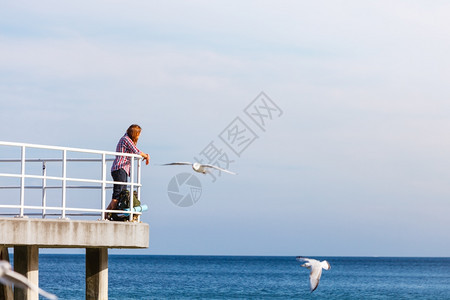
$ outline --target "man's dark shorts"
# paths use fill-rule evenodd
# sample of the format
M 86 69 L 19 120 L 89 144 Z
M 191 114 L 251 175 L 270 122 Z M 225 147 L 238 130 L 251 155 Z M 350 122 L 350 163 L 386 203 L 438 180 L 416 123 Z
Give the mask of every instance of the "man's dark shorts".
M 119 182 L 127 182 L 128 180 L 128 175 L 125 170 L 121 168 L 121 169 L 113 171 L 111 173 L 113 180 Z M 126 185 L 122 185 L 114 184 L 113 188 L 113 192 L 112 199 L 118 199 L 121 191 L 126 188 Z

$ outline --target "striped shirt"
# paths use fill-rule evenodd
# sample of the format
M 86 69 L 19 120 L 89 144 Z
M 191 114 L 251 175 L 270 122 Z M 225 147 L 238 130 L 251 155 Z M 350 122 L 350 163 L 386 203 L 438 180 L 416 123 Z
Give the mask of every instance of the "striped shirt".
M 139 154 L 142 152 L 136 147 L 136 146 L 129 136 L 126 133 L 119 141 L 116 148 L 116 152 Z M 129 176 L 130 174 L 131 157 L 123 156 L 116 156 L 111 169 L 111 172 L 114 171 L 118 170 L 122 168 L 126 171 Z

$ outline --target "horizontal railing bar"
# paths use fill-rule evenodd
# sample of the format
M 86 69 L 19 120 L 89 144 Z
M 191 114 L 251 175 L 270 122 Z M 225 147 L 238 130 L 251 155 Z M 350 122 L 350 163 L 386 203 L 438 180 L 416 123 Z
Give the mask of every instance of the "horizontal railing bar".
M 25 186 L 25 189 L 60 189 L 63 187 L 61 186 L 48 186 L 44 187 L 40 186 Z M 100 186 L 66 186 L 66 188 L 71 189 L 102 189 L 102 187 Z M 4 187 L 0 186 L 0 189 L 19 189 L 22 187 L 18 186 L 6 186 Z M 110 186 L 108 187 L 104 187 L 107 189 L 111 189 L 114 187 Z
M 128 185 L 131 185 L 131 183 L 109 181 L 105 181 L 92 179 L 68 178 L 50 176 L 36 175 L 23 175 L 24 178 L 28 178 L 41 179 L 67 181 L 81 182 L 96 183 L 101 184 L 104 182 L 107 184 Z M 22 178 L 22 175 L 18 174 L 17 174 L 0 173 L 0 177 L 5 177 Z M 133 186 L 143 186 L 137 183 L 133 183 Z
M 24 213 L 24 216 L 61 216 L 61 214 L 51 214 L 33 213 Z M 74 214 L 66 213 L 66 216 L 101 216 L 101 214 Z M 18 216 L 18 214 L 16 213 L 7 213 L 9 214 L 4 213 L 0 213 L 0 216 Z
M 0 146 L 11 146 L 22 147 L 37 148 L 51 150 L 58 150 L 62 151 L 64 150 L 72 152 L 88 153 L 97 154 L 102 154 L 118 156 L 124 156 L 140 158 L 142 157 L 138 154 L 136 154 L 117 152 L 105 151 L 76 148 L 65 147 L 53 146 L 34 144 L 23 143 L 19 143 L 0 141 Z
M 66 213 L 66 216 L 101 216 L 101 213 L 84 214 Z M 24 216 L 41 216 L 44 214 L 40 213 L 24 213 Z M 0 213 L 0 216 L 16 216 L 19 214 L 15 213 Z M 50 213 L 46 213 L 45 216 L 60 216 L 61 214 Z M 137 212 L 133 214 L 138 214 Z
M 64 160 L 60 159 L 26 159 L 25 162 L 61 162 Z M 66 161 L 70 162 L 102 162 L 102 159 L 66 159 Z M 21 162 L 21 160 L 19 159 L 0 159 L 0 162 Z M 113 157 L 109 159 L 105 159 L 105 161 L 114 161 Z
M 70 211 L 91 212 L 98 212 L 103 213 L 101 212 L 116 213 L 130 213 L 129 211 L 119 210 L 108 210 L 102 211 L 101 209 L 97 209 L 77 208 L 65 208 L 66 211 Z M 24 209 L 34 209 L 41 210 L 45 208 L 47 210 L 63 210 L 63 208 L 61 207 L 52 207 L 48 206 L 44 207 L 40 206 L 25 206 L 27 205 L 23 206 Z M 0 205 L 0 208 L 13 208 L 20 209 L 21 207 L 20 205 Z M 142 212 L 133 212 L 133 214 L 142 214 Z

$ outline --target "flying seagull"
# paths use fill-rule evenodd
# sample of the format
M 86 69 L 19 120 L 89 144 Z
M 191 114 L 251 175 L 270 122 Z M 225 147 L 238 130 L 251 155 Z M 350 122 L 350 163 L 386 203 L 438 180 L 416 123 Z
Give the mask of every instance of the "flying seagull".
M 328 271 L 331 267 L 329 263 L 325 260 L 320 262 L 320 261 L 313 259 L 312 259 L 299 256 L 296 258 L 298 262 L 299 261 L 305 263 L 300 266 L 310 269 L 310 289 L 311 293 L 317 288 L 319 283 L 322 272 L 322 268 Z
M 37 293 L 38 293 L 45 297 L 49 299 L 58 299 L 58 297 L 43 290 L 38 287 L 24 276 L 23 275 L 12 270 L 10 263 L 6 261 L 0 261 L 0 283 L 6 285 L 10 285 L 14 284 L 14 286 L 24 289 L 30 289 Z
M 162 164 L 166 166 L 171 165 L 191 165 L 194 171 L 204 174 L 208 173 L 210 171 L 207 169 L 215 169 L 231 174 L 236 175 L 236 173 L 230 171 L 213 165 L 208 164 L 204 164 L 187 162 L 176 162 L 174 163 Z

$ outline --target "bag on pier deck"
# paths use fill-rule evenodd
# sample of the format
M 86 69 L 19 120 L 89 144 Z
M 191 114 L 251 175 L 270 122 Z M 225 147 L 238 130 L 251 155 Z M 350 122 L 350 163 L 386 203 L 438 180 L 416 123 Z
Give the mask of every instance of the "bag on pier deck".
M 119 210 L 125 210 L 126 208 L 130 208 L 130 191 L 127 189 L 123 189 L 119 195 L 118 204 L 116 209 Z M 125 221 L 129 220 L 129 216 L 125 216 L 124 214 L 113 214 L 115 213 L 111 214 L 111 218 L 115 221 Z M 141 205 L 140 201 L 137 196 L 137 192 L 135 190 L 133 193 L 133 207 L 139 206 Z M 135 218 L 138 215 L 134 215 Z

